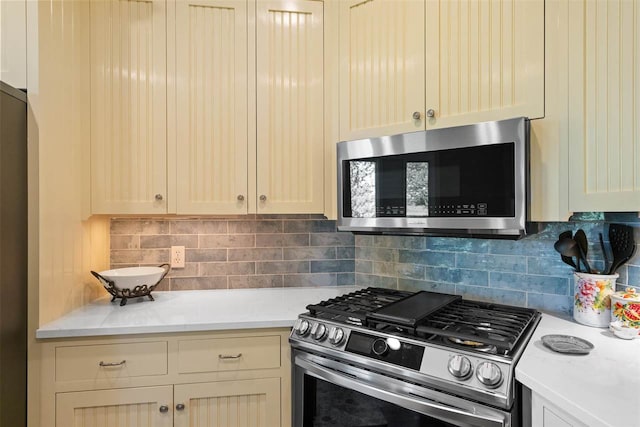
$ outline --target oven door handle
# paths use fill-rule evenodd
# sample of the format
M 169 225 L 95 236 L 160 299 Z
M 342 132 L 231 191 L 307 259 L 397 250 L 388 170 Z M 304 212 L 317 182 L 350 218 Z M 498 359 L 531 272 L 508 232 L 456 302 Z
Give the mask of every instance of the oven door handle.
M 389 391 L 358 380 L 356 373 L 352 376 L 326 368 L 300 358 L 296 358 L 295 365 L 301 368 L 308 374 L 336 385 L 356 391 L 420 413 L 462 427 L 510 427 L 505 418 L 499 414 L 475 413 L 471 411 L 447 405 L 415 395 L 404 395 Z

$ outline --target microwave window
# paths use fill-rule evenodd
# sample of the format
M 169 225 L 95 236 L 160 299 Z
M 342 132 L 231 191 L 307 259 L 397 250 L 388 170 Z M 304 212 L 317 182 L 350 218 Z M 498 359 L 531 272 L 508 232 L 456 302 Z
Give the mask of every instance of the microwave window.
M 409 216 L 424 217 L 429 216 L 429 162 L 406 162 L 406 215 Z
M 343 216 L 355 218 L 412 217 L 513 217 L 515 213 L 515 143 L 501 143 L 453 149 L 349 160 L 343 163 Z
M 372 161 L 351 161 L 350 166 L 351 209 L 352 217 L 357 218 L 374 218 L 376 213 L 376 163 Z

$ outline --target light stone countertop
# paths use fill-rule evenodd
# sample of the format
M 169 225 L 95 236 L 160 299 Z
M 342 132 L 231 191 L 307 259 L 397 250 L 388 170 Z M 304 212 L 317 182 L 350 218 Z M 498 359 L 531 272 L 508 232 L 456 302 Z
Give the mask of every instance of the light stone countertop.
M 569 414 L 591 427 L 640 427 L 640 339 L 624 340 L 616 337 L 606 329 L 595 328 L 581 325 L 576 322 L 545 314 L 544 315 L 516 368 L 516 379 L 545 399 L 550 401 Z M 556 353 L 544 346 L 540 337 L 550 334 L 570 335 L 585 339 L 595 346 L 588 355 L 572 355 Z
M 291 327 L 299 314 L 306 311 L 306 305 L 319 302 L 358 289 L 351 286 L 338 287 L 216 290 L 157 292 L 152 293 L 156 301 L 151 301 L 146 298 L 132 298 L 121 308 L 118 301 L 111 303 L 110 296 L 95 301 L 39 328 L 36 333 L 36 338 L 65 338 L 154 333 L 186 332 L 262 328 L 283 327 Z

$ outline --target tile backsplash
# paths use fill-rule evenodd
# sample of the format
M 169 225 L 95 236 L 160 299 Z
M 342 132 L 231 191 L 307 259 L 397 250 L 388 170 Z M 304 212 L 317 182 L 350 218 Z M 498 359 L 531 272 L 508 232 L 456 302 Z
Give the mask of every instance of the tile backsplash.
M 274 287 L 339 286 L 343 285 L 378 286 L 402 289 L 425 290 L 459 294 L 472 298 L 536 308 L 558 313 L 572 313 L 573 283 L 572 268 L 562 262 L 553 245 L 561 231 L 584 229 L 589 239 L 588 258 L 593 268 L 602 269 L 604 264 L 597 233 L 602 232 L 606 242 L 609 222 L 624 223 L 634 226 L 636 242 L 640 242 L 640 221 L 636 214 L 612 214 L 588 213 L 577 215 L 569 222 L 541 224 L 541 231 L 518 241 L 505 240 L 437 237 L 355 235 L 336 231 L 335 221 L 326 220 L 320 215 L 255 215 L 224 218 L 115 218 L 111 220 L 111 268 L 142 265 L 156 265 L 169 262 L 171 246 L 186 246 L 186 268 L 173 270 L 161 284 L 159 290 L 220 289 Z M 620 269 L 619 287 L 630 285 L 640 287 L 640 249 L 631 261 Z
M 172 270 L 157 289 L 165 290 L 221 289 L 244 288 L 326 286 L 355 285 L 354 264 L 354 236 L 350 233 L 337 233 L 335 221 L 329 221 L 318 215 L 251 215 L 231 218 L 195 218 L 183 219 L 143 218 L 115 218 L 111 220 L 111 248 L 110 252 L 111 268 L 144 265 L 156 265 L 170 262 L 170 246 L 185 246 L 185 268 Z

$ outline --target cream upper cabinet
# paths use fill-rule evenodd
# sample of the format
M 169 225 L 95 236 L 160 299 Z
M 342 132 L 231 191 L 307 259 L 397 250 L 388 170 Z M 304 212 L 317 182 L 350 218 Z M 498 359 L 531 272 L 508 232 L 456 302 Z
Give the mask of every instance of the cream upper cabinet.
M 574 211 L 640 211 L 640 58 L 638 54 L 640 43 L 640 8 L 634 0 L 603 0 L 599 1 L 569 1 L 569 44 L 568 49 L 569 83 L 569 132 L 569 210 Z
M 426 0 L 426 128 L 444 127 L 523 116 L 531 118 L 540 118 L 544 116 L 544 0 L 492 0 L 463 2 Z
M 257 138 L 256 171 L 257 213 L 323 213 L 324 203 L 324 147 L 323 28 L 323 2 L 314 0 L 258 0 L 256 12 L 256 76 Z
M 159 387 L 146 387 L 122 389 L 60 393 L 56 395 L 55 425 L 67 427 L 119 426 L 138 427 L 172 427 L 174 424 L 172 408 L 173 404 L 173 386 L 161 386 Z
M 424 122 L 420 120 L 425 104 L 425 49 L 424 0 L 351 0 L 340 2 L 339 64 L 340 72 L 339 90 L 340 108 L 340 140 L 350 140 L 374 136 L 390 135 L 424 129 Z
M 276 378 L 267 378 L 241 381 L 177 385 L 174 392 L 176 405 L 175 422 L 175 427 L 246 427 L 281 426 L 280 415 L 280 380 Z
M 202 214 L 238 214 L 247 213 L 248 127 L 248 81 L 247 2 L 242 0 L 177 0 L 175 5 L 176 69 L 176 105 L 177 135 L 175 144 L 177 213 Z
M 367 0 L 342 2 L 340 13 L 340 140 L 347 140 L 521 116 L 539 118 L 544 116 L 544 0 L 515 1 L 492 0 L 467 2 L 424 0 Z
M 110 213 L 166 213 L 167 183 L 166 158 L 166 4 L 164 0 L 131 1 L 127 0 L 91 1 L 91 38 L 90 42 L 91 62 L 91 193 L 92 214 Z

